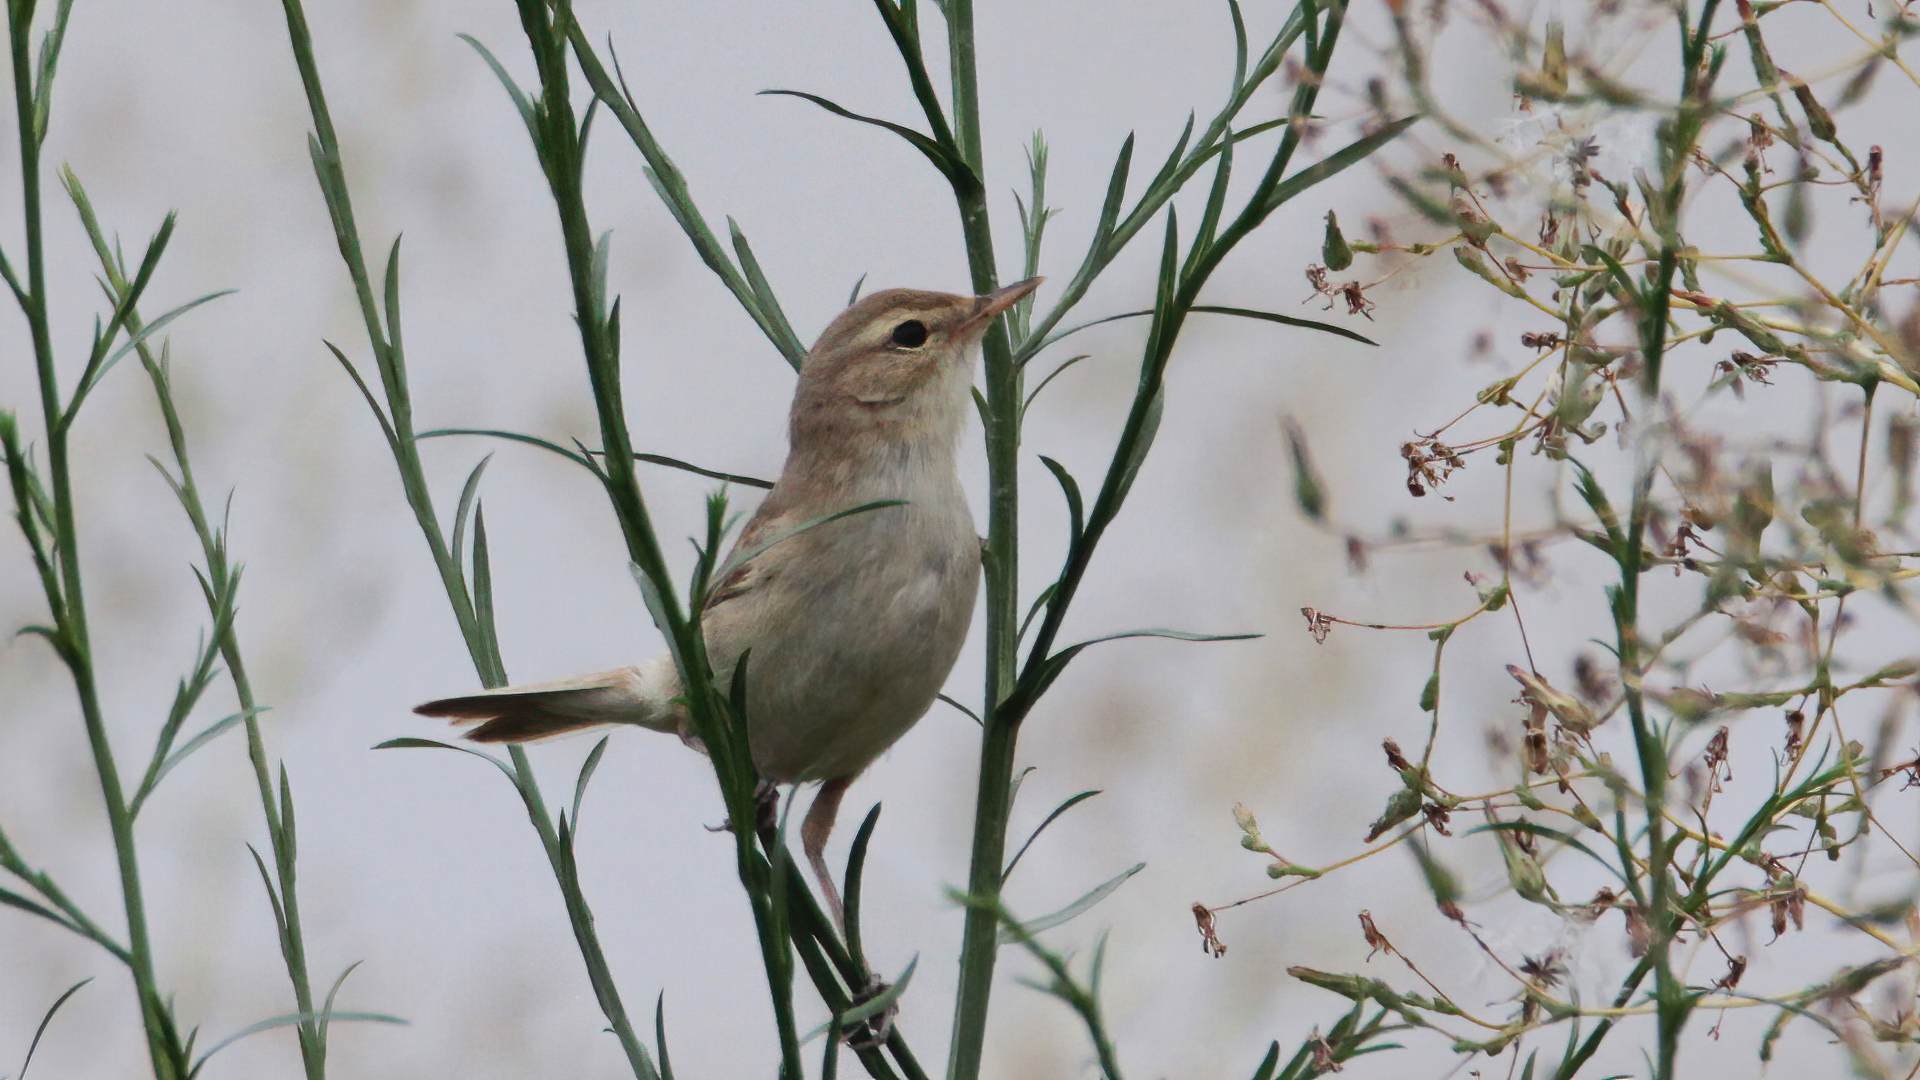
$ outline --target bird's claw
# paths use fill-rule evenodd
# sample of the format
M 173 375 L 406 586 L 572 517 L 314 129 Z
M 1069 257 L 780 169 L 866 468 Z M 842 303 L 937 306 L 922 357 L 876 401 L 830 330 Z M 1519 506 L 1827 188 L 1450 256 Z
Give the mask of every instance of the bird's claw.
M 762 778 L 757 781 L 753 794 L 756 831 L 764 833 L 777 829 L 778 824 L 779 796 L 777 785 L 773 782 Z
M 752 797 L 754 810 L 756 831 L 762 833 L 769 832 L 777 828 L 779 802 L 777 785 L 765 779 L 759 779 L 756 784 Z M 702 826 L 709 832 L 715 833 L 732 831 L 734 826 L 730 816 L 718 825 Z
M 848 1027 L 842 1034 L 847 1046 L 857 1051 L 876 1049 L 890 1039 L 894 1019 L 898 1013 L 898 1002 L 889 1004 L 884 1010 L 860 1023 Z M 890 984 L 875 974 L 866 988 L 854 995 L 852 1004 L 858 1005 L 871 1000 L 888 990 Z

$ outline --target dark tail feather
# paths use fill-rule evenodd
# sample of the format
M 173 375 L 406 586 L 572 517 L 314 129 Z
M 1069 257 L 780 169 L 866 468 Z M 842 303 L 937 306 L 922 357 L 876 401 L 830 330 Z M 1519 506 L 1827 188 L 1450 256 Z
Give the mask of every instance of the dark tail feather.
M 546 683 L 507 688 L 432 701 L 414 708 L 419 715 L 452 718 L 456 723 L 482 721 L 464 733 L 466 738 L 481 742 L 527 742 L 617 723 L 649 724 L 658 710 L 633 667 Z

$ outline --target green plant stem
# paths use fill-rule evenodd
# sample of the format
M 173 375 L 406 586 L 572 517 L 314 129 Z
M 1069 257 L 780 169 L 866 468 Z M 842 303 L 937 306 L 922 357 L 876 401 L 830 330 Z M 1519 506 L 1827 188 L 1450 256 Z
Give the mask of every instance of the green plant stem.
M 967 889 L 972 901 L 965 913 L 948 1069 L 949 1080 L 973 1080 L 979 1075 L 997 951 L 997 917 L 1010 807 L 1009 800 L 1021 715 L 1003 706 L 1012 693 L 1017 676 L 1018 578 L 1018 470 L 1021 381 L 1004 322 L 998 320 L 983 343 L 987 410 L 983 416 L 989 473 L 989 522 L 984 553 L 987 653 L 982 714 L 984 718 Z M 972 0 L 949 0 L 945 6 L 950 50 L 953 132 L 973 182 L 954 185 L 974 290 L 982 295 L 998 286 L 984 182 Z
M 1673 1075 L 1679 1037 L 1692 1007 L 1692 995 L 1675 971 L 1670 956 L 1675 933 L 1672 858 L 1664 812 L 1669 767 L 1667 742 L 1647 715 L 1640 680 L 1623 679 L 1623 690 L 1645 793 L 1650 942 L 1648 954 L 1654 976 L 1657 1043 L 1655 1078 L 1666 1080 Z M 1679 12 L 1683 73 L 1681 95 L 1675 116 L 1664 127 L 1663 180 L 1656 217 L 1660 243 L 1655 274 L 1642 301 L 1640 347 L 1644 373 L 1640 382 L 1644 412 L 1651 414 L 1658 406 L 1672 289 L 1681 243 L 1677 223 L 1684 197 L 1685 172 L 1707 103 L 1701 100 L 1700 66 L 1717 0 L 1705 0 L 1696 31 L 1690 29 L 1684 8 Z M 1639 590 L 1643 567 L 1643 543 L 1651 507 L 1651 491 L 1659 463 L 1643 438 L 1634 482 L 1627 534 L 1617 553 L 1621 581 L 1616 604 L 1616 644 L 1622 672 L 1637 672 L 1642 668 L 1639 626 Z
M 9 5 L 9 31 L 21 173 L 28 281 L 23 306 L 30 330 L 47 436 L 54 523 L 53 549 L 58 552 L 59 593 L 46 597 L 59 622 L 65 660 L 73 680 L 110 827 L 128 927 L 127 960 L 134 982 L 156 1080 L 176 1080 L 184 1075 L 184 1056 L 172 1035 L 172 1027 L 156 983 L 133 826 L 99 702 L 87 626 L 72 487 L 67 422 L 63 415 L 48 324 L 42 227 L 42 183 L 30 44 L 33 4 L 18 2 Z
M 1302 137 L 1302 125 L 1311 113 L 1322 75 L 1331 59 L 1345 11 L 1344 3 L 1330 4 L 1324 33 L 1316 34 L 1309 16 L 1306 64 L 1315 77 L 1304 80 L 1297 89 L 1288 114 L 1299 122 L 1290 123 L 1267 169 L 1241 213 L 1213 240 L 1192 254 L 1190 268 L 1180 274 L 1171 299 L 1158 301 L 1145 347 L 1139 385 L 1101 489 L 1086 516 L 1084 535 L 1072 543 L 1065 568 L 1048 600 L 1026 662 L 1020 673 L 1020 686 L 1013 707 L 1023 714 L 1045 688 L 1044 671 L 1066 614 L 1105 531 L 1118 514 L 1131 486 L 1126 466 L 1147 430 L 1177 338 L 1205 283 L 1236 245 L 1266 220 L 1281 203 L 1275 197 Z
M 428 489 L 418 452 L 397 321 L 383 327 L 354 216 L 337 139 L 314 57 L 312 39 L 300 0 L 282 0 L 291 44 L 314 124 L 315 163 L 343 259 L 352 282 L 385 393 L 388 411 L 383 418 L 405 495 L 425 539 L 472 661 L 484 686 L 497 687 L 506 683 L 503 665 L 482 628 L 459 565 L 448 546 Z M 577 878 L 566 870 L 568 860 L 525 752 L 517 745 L 508 749 L 515 785 L 558 884 L 574 935 L 598 1002 L 636 1077 L 651 1080 L 656 1076 L 652 1061 L 630 1022 L 597 935 L 592 914 Z
M 719 736 L 719 724 L 698 623 L 683 614 L 672 590 L 672 578 L 639 487 L 624 410 L 616 332 L 617 313 L 609 313 L 582 190 L 585 147 L 570 104 L 567 73 L 567 28 L 573 24 L 569 4 L 559 4 L 550 14 L 545 0 L 517 0 L 523 26 L 532 46 L 541 82 L 541 96 L 530 120 L 559 215 L 580 336 L 605 448 L 606 487 L 633 562 L 654 586 L 653 604 L 683 666 L 681 674 L 690 711 L 703 734 Z M 754 915 L 780 1043 L 783 1075 L 793 1080 L 803 1076 L 792 999 L 793 960 L 783 923 L 787 918 L 764 865 L 758 862 L 752 830 L 754 781 L 745 745 L 707 738 L 735 830 L 737 869 Z
M 757 295 L 749 282 L 722 247 L 693 200 L 684 176 L 667 154 L 614 75 L 609 73 L 590 45 L 584 30 L 568 9 L 564 13 L 569 42 L 583 74 L 598 99 L 611 112 L 645 159 L 656 189 L 701 259 L 727 288 L 792 368 L 799 370 L 807 352 L 779 307 Z
M 325 1045 L 321 1038 L 311 990 L 296 885 L 295 856 L 284 829 L 273 778 L 257 716 L 260 711 L 239 646 L 237 632 L 229 625 L 218 642 L 243 718 L 249 760 L 253 770 L 276 869 L 283 920 L 282 945 L 298 1013 L 306 1018 L 295 1029 L 307 1080 L 320 1080 L 325 1074 Z M 152 384 L 178 472 L 175 487 L 208 566 L 207 581 L 220 591 L 231 587 L 231 567 L 224 543 L 212 527 L 192 469 L 185 431 L 174 403 L 169 373 L 145 340 L 135 348 Z M 82 197 L 75 200 L 115 304 L 129 300 L 131 287 L 90 206 Z M 128 335 L 138 340 L 146 327 L 136 309 L 129 307 L 125 319 Z M 217 617 L 218 599 L 209 595 L 209 611 Z

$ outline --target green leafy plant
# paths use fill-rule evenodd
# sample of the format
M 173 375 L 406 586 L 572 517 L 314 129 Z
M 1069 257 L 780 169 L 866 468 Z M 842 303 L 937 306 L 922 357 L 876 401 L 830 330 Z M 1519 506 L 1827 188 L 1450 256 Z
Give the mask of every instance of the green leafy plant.
M 949 1077 L 978 1076 L 1002 922 L 998 892 L 1012 865 L 1005 856 L 1018 730 L 1074 657 L 1093 643 L 1131 635 L 1209 641 L 1239 637 L 1146 629 L 1063 646 L 1057 641 L 1067 610 L 1152 445 L 1165 404 L 1164 379 L 1183 325 L 1193 313 L 1238 315 L 1359 338 L 1351 330 L 1293 316 L 1202 303 L 1201 290 L 1230 253 L 1285 204 L 1396 138 L 1412 118 L 1371 126 L 1350 143 L 1305 166 L 1294 166 L 1346 15 L 1344 3 L 1302 0 L 1264 48 L 1253 54 L 1239 6 L 1230 0 L 1225 9 L 1235 35 L 1234 70 L 1226 102 L 1198 132 L 1190 122 L 1154 175 L 1129 196 L 1134 139 L 1121 148 L 1088 247 L 1060 295 L 1043 311 L 1025 301 L 987 338 L 985 390 L 979 397 L 992 490 L 986 541 L 988 663 L 980 708 L 983 748 L 956 1014 L 947 1070 Z M 482 682 L 493 687 L 506 681 L 495 635 L 479 484 L 484 460 L 472 472 L 452 517 L 452 544 L 425 482 L 417 446 L 428 437 L 458 434 L 496 436 L 556 453 L 591 472 L 607 495 L 645 599 L 682 672 L 694 727 L 707 748 L 732 822 L 753 821 L 755 788 L 737 693 L 710 683 L 697 619 L 726 531 L 726 503 L 713 500 L 691 592 L 682 599 L 660 548 L 636 472 L 636 460 L 683 468 L 711 477 L 744 479 L 633 451 L 623 420 L 619 304 L 607 281 L 609 237 L 595 235 L 580 183 L 593 119 L 603 108 L 643 155 L 649 180 L 694 248 L 786 362 L 797 369 L 806 354 L 741 228 L 730 220 L 723 246 L 625 87 L 609 45 L 605 60 L 568 4 L 518 0 L 537 80 L 524 89 L 505 62 L 478 41 L 468 40 L 502 83 L 525 125 L 555 203 L 587 374 L 600 425 L 598 449 L 524 433 L 469 428 L 414 431 L 400 323 L 398 242 L 387 258 L 382 295 L 364 254 L 306 20 L 298 0 L 284 0 L 288 26 L 313 119 L 312 157 L 365 323 L 378 393 L 344 351 L 330 345 L 377 417 Z M 1049 584 L 1023 601 L 1019 583 L 1017 470 L 1025 409 L 1077 356 L 1028 386 L 1028 365 L 1066 336 L 1109 318 L 1149 318 L 1138 388 L 1101 484 L 1089 502 L 1070 473 L 1049 459 L 1073 517 L 1068 558 Z M 785 1076 L 802 1073 L 793 994 L 795 956 L 840 1025 L 877 1015 L 858 925 L 860 871 L 876 816 L 869 814 L 847 873 L 847 939 L 839 939 L 788 856 L 781 828 L 734 829 L 739 875 L 753 911 Z M 926 129 L 877 120 L 805 91 L 773 91 L 898 135 L 945 178 L 954 193 L 975 292 L 999 284 L 983 163 L 972 6 L 964 0 L 941 4 L 952 81 L 943 99 L 928 66 L 919 4 L 878 0 L 875 8 L 899 56 Z M 637 1078 L 668 1073 L 662 1017 L 652 1053 L 639 1041 L 614 983 L 574 870 L 570 818 L 550 815 L 525 756 L 516 747 L 496 763 L 522 797 L 559 884 L 599 1003 Z M 1134 237 L 1163 216 L 1160 271 L 1152 307 L 1062 328 L 1094 282 Z M 1019 201 L 1025 274 L 1039 271 L 1047 219 L 1045 142 L 1036 135 L 1030 155 L 1030 198 Z M 873 1076 L 925 1076 L 898 1024 L 882 1040 L 855 1043 L 860 1062 Z M 1296 52 L 1300 69 L 1285 117 L 1243 123 L 1240 116 Z M 1228 198 L 1233 162 L 1263 135 L 1277 140 L 1258 157 L 1259 181 L 1239 200 Z M 1185 231 L 1169 203 L 1202 172 L 1211 173 L 1205 210 Z M 1059 914 L 1007 928 L 1015 942 L 1086 910 L 1126 878 L 1124 873 Z M 576 68 L 593 97 L 584 112 L 575 108 L 571 82 Z M 1353 1052 L 1380 1030 L 1346 1025 Z M 838 1069 L 839 1043 L 831 1039 L 821 1069 Z M 443 746 L 410 737 L 383 746 Z
M 36 2 L 17 0 L 7 10 L 25 229 L 24 275 L 0 255 L 0 271 L 27 321 L 40 401 L 47 465 L 37 465 L 15 414 L 0 411 L 0 441 L 12 502 L 51 619 L 19 630 L 45 640 L 71 677 L 111 832 L 127 929 L 125 944 L 92 918 L 49 874 L 33 865 L 0 830 L 0 867 L 27 891 L 0 888 L 0 904 L 34 914 L 92 941 L 129 969 L 139 1003 L 142 1025 L 155 1076 L 169 1080 L 196 1076 L 214 1051 L 249 1033 L 294 1026 L 307 1080 L 323 1078 L 330 1020 L 402 1021 L 386 1014 L 334 1011 L 333 1000 L 347 973 L 337 979 L 322 1009 L 315 1010 L 297 898 L 294 805 L 288 769 L 270 764 L 258 719 L 266 710 L 256 702 L 235 629 L 240 568 L 229 556 L 225 523 L 215 524 L 202 499 L 189 457 L 186 433 L 172 395 L 170 357 L 160 335 L 174 320 L 226 293 L 208 293 L 145 321 L 138 309 L 175 231 L 170 214 L 133 265 L 116 241 L 109 241 L 77 176 L 68 168 L 62 179 L 99 264 L 108 313 L 95 321 L 91 345 L 70 390 L 63 390 L 48 316 L 42 152 L 50 123 L 53 86 L 73 0 L 59 0 L 34 50 Z M 194 570 L 211 620 L 168 704 L 151 754 L 129 796 L 101 702 L 101 665 L 93 647 L 85 598 L 71 436 L 89 394 L 127 357 L 136 356 L 148 375 L 169 441 L 172 465 L 149 458 L 175 494 L 197 539 L 204 566 Z M 198 1028 L 183 1033 L 155 969 L 153 935 L 141 880 L 135 830 L 137 816 L 168 775 L 187 758 L 236 726 L 244 731 L 266 825 L 274 872 L 254 853 L 270 902 L 297 1011 L 253 1025 L 195 1057 Z M 188 723 L 223 671 L 237 698 L 238 710 L 184 737 Z M 55 1001 L 33 1043 L 58 1009 L 85 980 Z

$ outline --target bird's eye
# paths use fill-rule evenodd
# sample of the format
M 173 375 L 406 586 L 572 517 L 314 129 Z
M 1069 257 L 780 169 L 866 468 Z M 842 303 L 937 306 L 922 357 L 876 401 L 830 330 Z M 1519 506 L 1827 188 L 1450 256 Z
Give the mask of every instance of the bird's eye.
M 892 331 L 891 340 L 896 345 L 907 348 L 916 348 L 924 344 L 928 337 L 928 330 L 925 324 L 918 320 L 907 320 L 897 325 Z

